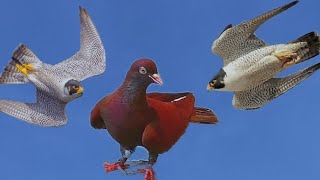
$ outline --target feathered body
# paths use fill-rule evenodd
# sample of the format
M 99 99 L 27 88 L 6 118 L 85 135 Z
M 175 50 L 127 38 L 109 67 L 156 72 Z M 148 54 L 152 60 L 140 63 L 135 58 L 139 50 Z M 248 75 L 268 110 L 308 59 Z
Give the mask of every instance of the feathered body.
M 13 53 L 11 60 L 4 70 L 0 77 L 0 84 L 14 84 L 31 83 L 36 87 L 37 97 L 37 101 L 34 103 L 27 103 L 5 100 L 0 100 L 0 111 L 29 123 L 41 126 L 60 126 L 67 123 L 67 118 L 65 114 L 65 108 L 66 104 L 76 98 L 82 96 L 83 88 L 80 83 L 83 80 L 89 77 L 103 73 L 106 65 L 105 58 L 105 51 L 99 36 L 89 16 L 85 10 L 80 7 L 81 37 L 80 50 L 70 58 L 58 64 L 52 65 L 44 63 L 24 44 L 19 45 Z
M 161 154 L 169 150 L 179 139 L 184 133 L 190 122 L 205 123 L 217 123 L 217 118 L 209 109 L 194 107 L 195 97 L 190 93 L 146 93 L 147 87 L 152 83 L 162 84 L 162 80 L 158 74 L 155 63 L 151 59 L 143 58 L 133 63 L 123 83 L 116 91 L 100 100 L 93 109 L 91 113 L 91 125 L 97 129 L 107 129 L 111 136 L 120 144 L 123 157 L 119 160 L 118 164 L 122 169 L 124 164 L 134 150 L 136 146 L 144 146 L 149 152 L 149 162 L 151 166 L 156 162 L 158 154 Z
M 269 45 L 255 35 L 255 30 L 261 26 L 265 22 L 271 18 L 295 5 L 299 1 L 294 1 L 288 4 L 270 11 L 252 19 L 244 22 L 236 26 L 228 25 L 213 43 L 212 48 L 212 52 L 220 56 L 224 60 L 224 65 L 216 75 L 212 78 L 207 87 L 208 90 L 228 91 L 234 91 L 235 93 L 233 104 L 236 108 L 245 109 L 254 109 L 260 107 L 286 91 L 294 87 L 300 80 L 295 82 L 296 84 L 290 85 L 289 89 L 282 89 L 282 92 L 277 91 L 265 98 L 265 100 L 256 102 L 248 101 L 249 97 L 235 97 L 251 94 L 257 94 L 257 96 L 267 94 L 273 89 L 280 88 L 274 86 L 281 86 L 290 82 L 281 81 L 282 85 L 273 83 L 274 87 L 267 85 L 274 81 L 274 76 L 289 66 L 303 62 L 319 54 L 320 50 L 320 38 L 318 34 L 314 32 L 308 33 L 287 44 L 283 44 Z M 300 78 L 305 79 L 305 77 L 299 76 Z M 319 69 L 314 68 L 315 71 Z M 301 73 L 305 75 L 306 73 Z

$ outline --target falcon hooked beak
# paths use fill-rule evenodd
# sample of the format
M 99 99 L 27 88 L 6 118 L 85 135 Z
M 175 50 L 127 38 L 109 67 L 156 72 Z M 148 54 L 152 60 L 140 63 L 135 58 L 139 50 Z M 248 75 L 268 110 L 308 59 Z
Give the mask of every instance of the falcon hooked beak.
M 159 74 L 153 74 L 148 76 L 156 83 L 160 85 L 163 85 L 163 82 Z
M 69 94 L 71 95 L 76 93 L 77 94 L 83 94 L 83 92 L 84 88 L 81 86 L 69 86 Z
M 209 91 L 213 91 L 214 89 L 214 87 L 216 80 L 213 80 L 212 82 L 211 80 L 207 86 L 207 90 Z

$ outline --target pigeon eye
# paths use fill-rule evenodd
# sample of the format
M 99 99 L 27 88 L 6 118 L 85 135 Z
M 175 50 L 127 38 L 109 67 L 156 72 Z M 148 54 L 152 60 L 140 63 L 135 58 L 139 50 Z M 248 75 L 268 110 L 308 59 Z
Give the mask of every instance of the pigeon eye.
M 142 74 L 146 74 L 147 72 L 146 68 L 142 66 L 142 67 L 139 68 L 139 73 Z

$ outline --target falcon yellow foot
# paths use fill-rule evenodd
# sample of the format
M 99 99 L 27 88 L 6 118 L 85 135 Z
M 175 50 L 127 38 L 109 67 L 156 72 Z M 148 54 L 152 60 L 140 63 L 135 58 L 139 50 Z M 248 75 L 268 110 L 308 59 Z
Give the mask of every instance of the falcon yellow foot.
M 293 65 L 298 61 L 300 60 L 300 56 L 297 53 L 288 51 L 284 51 L 280 52 L 273 52 L 272 55 L 276 57 L 282 62 L 283 62 L 282 67 L 285 68 L 289 67 L 289 66 Z
M 16 64 L 16 66 L 21 72 L 22 73 L 26 76 L 28 76 L 28 71 L 32 71 L 33 70 L 33 66 L 30 64 L 21 64 L 23 65 Z

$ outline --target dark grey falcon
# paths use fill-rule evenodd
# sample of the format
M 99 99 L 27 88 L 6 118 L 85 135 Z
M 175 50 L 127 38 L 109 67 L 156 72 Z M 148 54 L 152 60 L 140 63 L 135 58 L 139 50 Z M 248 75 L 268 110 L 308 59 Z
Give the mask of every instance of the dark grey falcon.
M 36 103 L 27 103 L 8 100 L 0 100 L 0 111 L 29 123 L 41 126 L 61 126 L 67 124 L 67 118 L 65 112 L 66 104 L 76 98 L 82 96 L 83 92 L 83 88 L 80 82 L 85 79 L 103 73 L 106 67 L 105 51 L 98 33 L 86 10 L 80 7 L 80 24 L 81 28 L 80 37 L 80 50 L 70 58 L 57 64 L 53 65 L 44 63 L 24 44 L 20 44 L 13 53 L 11 60 L 4 70 L 0 77 L 0 84 L 13 84 L 32 83 L 36 88 Z
M 232 91 L 236 92 L 233 98 L 233 106 L 240 109 L 255 109 L 260 107 L 292 88 L 311 75 L 314 71 L 318 70 L 317 65 L 311 67 L 290 76 L 280 79 L 273 77 L 278 73 L 291 66 L 305 61 L 318 55 L 320 50 L 320 40 L 319 35 L 315 32 L 308 33 L 287 44 L 281 44 L 269 45 L 257 37 L 254 32 L 265 22 L 271 18 L 288 9 L 299 2 L 294 0 L 293 2 L 272 10 L 250 20 L 244 22 L 236 26 L 228 25 L 220 35 L 213 43 L 212 48 L 212 52 L 220 56 L 224 60 L 224 65 L 216 75 L 212 79 L 207 86 L 208 90 Z

